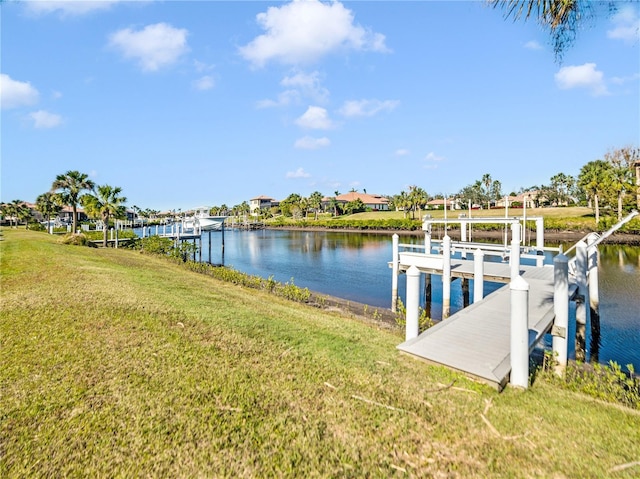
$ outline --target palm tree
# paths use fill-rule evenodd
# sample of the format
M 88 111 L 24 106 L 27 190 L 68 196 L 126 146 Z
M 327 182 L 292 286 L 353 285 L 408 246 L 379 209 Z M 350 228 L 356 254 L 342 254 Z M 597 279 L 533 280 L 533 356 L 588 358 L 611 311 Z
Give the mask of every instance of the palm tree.
M 606 192 L 610 182 L 611 165 L 607 162 L 603 160 L 595 160 L 588 163 L 581 168 L 578 178 L 578 186 L 582 188 L 590 202 L 594 199 L 595 218 L 596 226 L 598 225 L 600 217 L 599 204 L 599 200 Z
M 556 59 L 560 60 L 565 49 L 571 45 L 575 39 L 577 31 L 582 27 L 584 22 L 594 17 L 596 8 L 603 10 L 610 14 L 616 11 L 618 2 L 613 1 L 603 2 L 594 2 L 586 0 L 488 0 L 493 7 L 502 8 L 507 18 L 511 17 L 515 20 L 533 18 L 539 22 L 544 29 L 549 31 L 552 39 Z
M 80 198 L 82 190 L 92 190 L 95 186 L 94 182 L 88 179 L 88 175 L 75 170 L 70 170 L 63 174 L 57 176 L 51 187 L 51 191 L 61 190 L 60 194 L 64 204 L 71 206 L 73 217 L 72 230 L 75 234 L 77 230 L 77 208 Z
M 319 219 L 318 218 L 318 213 L 322 205 L 322 195 L 319 191 L 315 191 L 310 195 L 309 200 L 308 202 L 310 207 L 314 209 L 315 215 L 315 220 Z
M 59 194 L 49 192 L 45 192 L 37 197 L 36 202 L 36 209 L 45 216 L 47 223 L 47 232 L 52 233 L 53 229 L 50 225 L 51 217 L 58 214 L 62 208 L 62 201 Z
M 488 205 L 488 209 L 490 209 L 491 193 L 491 186 L 493 182 L 491 175 L 487 173 L 482 176 L 481 183 L 484 185 L 485 189 L 485 193 L 487 200 Z
M 605 154 L 605 158 L 611 165 L 611 187 L 617 198 L 617 205 L 618 221 L 621 221 L 622 217 L 624 197 L 629 193 L 634 190 L 634 170 L 633 166 L 640 158 L 640 149 L 632 147 L 624 147 Z
M 109 221 L 110 217 L 117 218 L 121 218 L 125 216 L 126 210 L 124 205 L 127 201 L 126 197 L 119 196 L 122 191 L 121 187 L 114 187 L 107 185 L 97 186 L 95 194 L 87 194 L 82 196 L 81 201 L 89 215 L 101 219 L 103 223 L 103 246 L 107 247 L 107 236 Z
M 408 197 L 408 201 L 410 205 L 412 212 L 412 218 L 415 219 L 415 210 L 421 211 L 421 208 L 427 204 L 428 200 L 428 196 L 425 190 L 420 187 L 414 185 L 409 187 L 410 191 Z

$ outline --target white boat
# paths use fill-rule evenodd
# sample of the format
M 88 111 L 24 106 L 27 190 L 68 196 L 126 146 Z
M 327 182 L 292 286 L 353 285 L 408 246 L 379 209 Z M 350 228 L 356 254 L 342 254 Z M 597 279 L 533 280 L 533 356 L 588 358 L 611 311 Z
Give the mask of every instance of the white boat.
M 190 229 L 198 229 L 202 231 L 219 230 L 223 228 L 223 224 L 227 217 L 225 216 L 214 216 L 210 215 L 210 208 L 206 207 L 195 208 L 193 216 L 187 217 L 183 223 L 185 230 Z

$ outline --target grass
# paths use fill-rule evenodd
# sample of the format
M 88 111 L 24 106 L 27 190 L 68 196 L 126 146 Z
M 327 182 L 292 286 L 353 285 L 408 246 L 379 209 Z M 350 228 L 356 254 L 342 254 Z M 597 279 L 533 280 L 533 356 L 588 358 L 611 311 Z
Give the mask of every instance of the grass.
M 126 250 L 100 249 L 63 245 L 45 234 L 19 230 L 4 230 L 0 248 L 0 365 L 0 477 L 143 477 L 637 477 L 640 467 L 640 415 L 637 411 L 605 404 L 538 379 L 526 392 L 508 389 L 501 394 L 442 368 L 427 365 L 395 351 L 401 336 L 363 323 L 191 272 L 174 263 Z
M 529 208 L 525 211 L 528 217 L 538 216 L 542 216 L 546 218 L 574 218 L 589 217 L 593 223 L 593 213 L 592 209 L 584 207 L 567 207 L 565 208 Z M 400 211 L 380 211 L 376 212 L 370 212 L 358 213 L 345 217 L 356 220 L 385 219 L 400 219 L 404 218 L 404 212 Z M 471 217 L 504 217 L 505 213 L 505 209 L 478 209 L 471 212 Z M 433 219 L 444 219 L 444 210 L 422 210 L 420 213 L 416 212 L 416 219 L 420 219 L 424 214 L 430 214 Z M 448 218 L 458 218 L 459 214 L 468 214 L 468 210 L 447 211 Z M 518 209 L 510 208 L 508 214 L 511 216 L 521 216 L 523 213 L 523 209 Z M 407 212 L 407 218 L 412 218 L 411 212 Z

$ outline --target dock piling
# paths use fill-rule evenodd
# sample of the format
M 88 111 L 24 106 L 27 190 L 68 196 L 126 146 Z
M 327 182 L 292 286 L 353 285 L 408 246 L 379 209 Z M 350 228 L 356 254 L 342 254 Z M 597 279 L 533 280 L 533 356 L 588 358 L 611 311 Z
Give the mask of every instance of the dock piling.
M 557 375 L 563 376 L 567 364 L 568 348 L 569 301 L 568 278 L 568 257 L 562 254 L 554 256 L 554 312 L 555 318 L 552 330 L 552 348 L 555 358 L 556 364 L 555 371 Z
M 397 308 L 398 288 L 399 260 L 399 235 L 395 233 L 392 237 L 392 295 L 391 308 L 392 312 L 396 312 Z
M 576 245 L 576 283 L 578 287 L 578 295 L 576 299 L 576 326 L 575 349 L 575 356 L 577 361 L 586 361 L 586 329 L 588 314 L 588 310 L 586 306 L 586 302 L 589 296 L 587 278 L 586 274 L 587 270 L 587 244 L 581 240 Z
M 590 362 L 598 362 L 599 358 L 600 334 L 599 297 L 598 257 L 598 250 L 597 246 L 592 246 L 600 236 L 596 233 L 591 233 L 587 238 L 587 245 L 588 285 L 590 313 L 589 317 L 591 337 L 590 346 Z
M 511 295 L 510 314 L 510 323 L 511 327 L 510 336 L 510 358 L 511 364 L 510 385 L 527 389 L 529 372 L 528 323 L 529 291 L 529 284 L 519 274 L 510 284 Z
M 473 301 L 474 303 L 480 301 L 484 296 L 484 253 L 479 247 L 474 253 L 474 290 Z
M 446 233 L 442 240 L 443 252 L 443 259 L 442 284 L 442 319 L 444 320 L 450 316 L 451 283 L 451 239 Z
M 407 270 L 406 277 L 406 340 L 413 339 L 419 335 L 419 312 L 420 280 L 420 271 L 416 266 L 412 266 Z

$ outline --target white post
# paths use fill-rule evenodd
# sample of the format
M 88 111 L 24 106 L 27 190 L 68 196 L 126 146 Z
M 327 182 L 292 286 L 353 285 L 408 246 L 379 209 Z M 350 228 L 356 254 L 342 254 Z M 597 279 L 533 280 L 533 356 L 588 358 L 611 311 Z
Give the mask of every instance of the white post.
M 477 302 L 483 299 L 484 293 L 484 253 L 479 247 L 474 253 L 474 292 L 473 303 Z
M 443 252 L 443 261 L 442 284 L 442 318 L 443 320 L 449 317 L 450 313 L 451 285 L 451 239 L 446 233 L 442 240 Z
M 576 244 L 576 281 L 578 288 L 578 297 L 576 301 L 576 360 L 582 361 L 586 360 L 586 327 L 588 315 L 588 309 L 586 306 L 586 302 L 589 297 L 587 279 L 586 275 L 587 269 L 587 244 L 582 240 Z
M 598 251 L 597 246 L 591 246 L 598 238 L 598 234 L 592 233 L 587 237 L 588 251 L 587 249 L 588 256 L 588 284 L 590 304 L 592 312 L 594 311 L 598 312 L 599 308 L 598 263 Z
M 568 352 L 568 334 L 569 312 L 568 279 L 568 258 L 562 254 L 554 256 L 554 311 L 555 317 L 552 332 L 552 347 L 555 359 L 557 365 L 555 369 L 557 375 L 562 376 L 566 367 Z
M 537 251 L 542 252 L 544 247 L 544 221 L 542 217 L 535 219 L 536 225 L 536 247 Z
M 511 314 L 510 343 L 510 359 L 511 363 L 510 384 L 517 387 L 528 388 L 529 364 L 528 321 L 529 285 L 520 275 L 510 282 L 511 297 L 510 314 Z
M 515 278 L 520 275 L 520 226 L 519 221 L 511 224 L 512 233 L 511 250 L 510 258 L 511 274 L 511 281 L 514 281 Z
M 112 227 L 110 230 L 110 240 L 113 240 L 114 238 L 114 231 Z M 105 226 L 106 228 L 106 225 Z
M 427 254 L 431 254 L 431 250 L 432 246 L 431 241 L 431 225 L 429 224 L 425 233 L 425 253 Z
M 416 337 L 419 335 L 419 306 L 420 284 L 420 271 L 414 264 L 407 270 L 406 277 L 406 339 L 407 341 Z
M 461 219 L 460 223 L 461 243 L 466 243 L 467 241 L 467 233 L 466 228 L 467 222 Z M 467 255 L 467 250 L 466 246 L 462 245 L 461 257 L 462 259 L 466 259 Z
M 118 246 L 119 232 L 117 227 L 118 225 L 116 222 L 115 239 L 115 247 L 117 250 Z
M 391 308 L 392 312 L 396 312 L 397 308 L 398 288 L 399 260 L 399 237 L 397 233 L 392 236 L 392 297 Z

